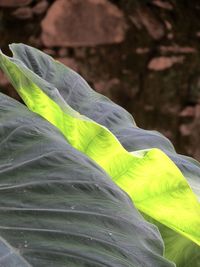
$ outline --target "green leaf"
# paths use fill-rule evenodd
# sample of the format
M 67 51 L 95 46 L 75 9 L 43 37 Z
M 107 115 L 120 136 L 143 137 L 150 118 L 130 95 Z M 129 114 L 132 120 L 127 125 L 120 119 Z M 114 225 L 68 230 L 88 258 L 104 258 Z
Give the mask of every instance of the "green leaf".
M 133 206 L 127 195 L 113 183 L 103 170 L 87 157 L 69 145 L 61 133 L 52 125 L 38 115 L 27 110 L 25 106 L 10 98 L 0 93 L 0 190 L 1 194 L 0 203 L 0 266 L 13 267 L 43 266 L 62 267 L 95 267 L 140 267 L 147 266 L 170 267 L 174 266 L 162 257 L 163 245 L 156 227 L 146 222 Z
M 64 102 L 64 99 L 73 107 L 84 114 L 100 114 L 102 110 L 105 111 L 102 118 L 102 113 L 97 121 L 105 125 L 113 131 L 125 147 L 123 140 L 129 140 L 132 132 L 139 134 L 136 140 L 133 137 L 130 146 L 140 140 L 139 144 L 143 149 L 142 144 L 144 141 L 144 146 L 157 142 L 155 146 L 161 148 L 174 156 L 175 153 L 173 147 L 168 140 L 158 133 L 147 132 L 133 126 L 131 116 L 122 109 L 105 98 L 93 92 L 82 78 L 59 63 L 54 61 L 49 57 L 34 49 L 21 45 L 22 46 L 13 45 L 15 57 L 19 57 L 25 64 L 28 68 L 32 69 L 41 77 L 51 83 L 48 83 L 36 76 L 18 61 L 16 61 L 16 65 L 8 63 L 9 60 L 14 63 L 15 60 L 8 59 L 5 70 L 9 71 L 15 69 L 14 74 L 21 81 L 14 84 L 28 105 L 30 109 L 39 113 L 59 128 L 70 142 L 73 146 L 84 152 L 95 160 L 99 164 L 111 175 L 114 180 L 120 176 L 120 178 L 116 181 L 124 190 L 130 194 L 136 205 L 141 211 L 199 244 L 199 231 L 200 221 L 199 204 L 183 176 L 180 172 L 164 153 L 156 149 L 152 149 L 144 153 L 142 157 L 135 154 L 132 155 L 127 153 L 112 134 L 107 130 L 99 125 L 78 114 L 74 111 Z M 127 135 L 121 134 L 120 129 L 124 129 Z M 63 100 L 59 92 L 64 96 Z M 19 84 L 23 85 L 19 89 Z
M 169 228 L 155 220 L 151 218 L 144 215 L 146 219 L 150 222 L 154 224 L 158 227 L 160 231 L 165 244 L 165 255 L 168 259 L 173 260 L 176 264 L 177 267 L 200 267 L 200 250 L 199 246 L 190 240 L 179 234 L 173 231 Z
M 130 114 L 122 108 L 111 101 L 107 98 L 93 91 L 80 75 L 41 52 L 37 50 L 21 44 L 19 45 L 15 44 L 11 46 L 15 56 L 22 61 L 30 69 L 36 73 L 42 78 L 48 81 L 57 88 L 62 96 L 72 108 L 108 128 L 118 139 L 123 146 L 129 151 L 134 151 L 148 149 L 154 147 L 162 149 L 174 162 L 182 172 L 199 200 L 200 200 L 200 164 L 193 159 L 176 153 L 174 148 L 168 139 L 159 133 L 154 131 L 149 131 L 138 128 Z M 180 234 L 179 234 L 155 220 L 145 215 L 148 220 L 158 226 L 165 243 L 165 255 L 176 263 L 178 267 L 200 267 L 200 248 L 194 242 Z
M 3 267 L 11 267 L 9 266 L 16 267 L 30 267 L 29 263 L 24 260 L 19 254 L 16 249 L 15 249 L 12 247 L 4 240 L 0 237 L 0 266 Z
M 85 80 L 78 74 L 69 68 L 54 60 L 49 56 L 38 50 L 22 44 L 13 44 L 10 46 L 15 58 L 16 58 L 22 61 L 29 69 L 58 89 L 59 93 L 66 102 L 75 110 L 109 129 L 118 139 L 128 152 L 147 149 L 154 147 L 159 148 L 169 156 L 184 174 L 193 190 L 200 199 L 200 188 L 199 184 L 200 180 L 200 164 L 193 159 L 176 153 L 174 147 L 168 139 L 158 132 L 154 131 L 144 130 L 137 127 L 131 115 L 121 107 L 114 103 L 106 97 L 92 90 Z

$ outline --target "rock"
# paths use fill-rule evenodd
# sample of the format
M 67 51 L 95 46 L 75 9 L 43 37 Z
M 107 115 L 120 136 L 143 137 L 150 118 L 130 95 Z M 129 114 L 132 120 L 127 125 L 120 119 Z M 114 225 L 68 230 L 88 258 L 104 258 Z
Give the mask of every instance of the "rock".
M 80 48 L 76 48 L 74 51 L 75 53 L 75 57 L 79 59 L 84 59 L 86 56 L 86 48 L 84 47 L 78 47 Z M 96 51 L 95 48 L 90 48 L 90 50 L 93 49 Z
M 93 46 L 103 44 L 108 44 L 121 43 L 124 39 L 126 26 L 125 19 L 122 12 L 113 4 L 106 0 L 86 0 L 82 1 L 78 0 L 58 0 L 53 3 L 42 23 L 42 33 L 41 37 L 44 45 L 48 47 L 55 46 L 75 47 L 80 46 Z
M 154 5 L 160 8 L 162 8 L 168 10 L 172 10 L 173 8 L 172 4 L 167 1 L 159 0 L 153 0 L 152 3 Z
M 188 124 L 182 124 L 179 128 L 181 135 L 184 137 L 190 136 L 192 132 L 192 125 Z
M 175 64 L 178 63 L 182 63 L 184 59 L 184 57 L 182 56 L 178 56 L 166 57 L 162 56 L 160 57 L 154 58 L 150 61 L 148 65 L 148 69 L 156 71 L 162 71 L 171 67 Z
M 39 15 L 45 13 L 48 8 L 49 4 L 47 1 L 48 0 L 43 0 L 39 2 L 32 8 L 33 13 L 37 15 Z
M 136 47 L 136 51 L 135 49 L 136 54 L 140 54 L 140 55 L 149 53 L 150 51 L 151 50 L 147 47 L 138 47 L 137 49 Z
M 68 55 L 68 51 L 67 48 L 60 48 L 58 52 L 58 54 L 62 59 L 62 57 L 66 57 Z
M 168 31 L 172 30 L 172 25 L 168 20 L 164 20 L 165 25 Z
M 187 107 L 183 109 L 179 115 L 181 116 L 179 117 L 183 117 L 192 118 L 195 116 L 195 108 L 192 106 L 187 106 Z
M 178 45 L 174 45 L 170 46 L 161 46 L 159 47 L 160 51 L 166 53 L 164 52 L 177 53 L 187 54 L 190 53 L 196 53 L 197 51 L 197 49 L 187 46 L 189 47 L 182 47 Z
M 172 33 L 168 33 L 167 36 L 168 39 L 171 40 L 174 38 L 174 34 Z
M 29 4 L 33 1 L 31 0 L 0 0 L 0 7 L 13 7 L 11 8 L 15 7 L 24 6 Z
M 19 19 L 25 20 L 27 19 L 31 19 L 33 17 L 33 13 L 31 8 L 29 7 L 22 7 L 18 8 L 11 14 L 15 17 Z
M 154 15 L 150 9 L 146 7 L 141 7 L 143 8 L 138 8 L 137 13 L 142 24 L 145 28 L 149 34 L 153 39 L 158 40 L 164 37 L 165 33 L 165 25 Z

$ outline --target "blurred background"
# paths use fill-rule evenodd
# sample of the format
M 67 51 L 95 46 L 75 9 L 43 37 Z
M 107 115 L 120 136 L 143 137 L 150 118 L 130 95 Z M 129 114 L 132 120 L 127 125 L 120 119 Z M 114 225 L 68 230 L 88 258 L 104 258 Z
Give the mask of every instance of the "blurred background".
M 189 155 L 200 160 L 200 0 L 78 0 L 0 0 L 0 48 L 9 55 L 8 44 L 15 42 L 22 42 L 40 49 L 57 59 L 81 74 L 95 90 L 109 97 L 133 114 L 137 124 L 141 128 L 158 130 L 171 140 L 179 153 Z M 0 75 L 0 91 L 18 99 L 18 97 L 1 72 Z

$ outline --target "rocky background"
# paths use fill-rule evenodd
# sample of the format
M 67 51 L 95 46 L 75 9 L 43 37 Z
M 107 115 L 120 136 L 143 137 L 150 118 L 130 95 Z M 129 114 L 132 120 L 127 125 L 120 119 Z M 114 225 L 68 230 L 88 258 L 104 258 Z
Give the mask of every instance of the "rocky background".
M 0 48 L 9 55 L 8 44 L 14 42 L 22 42 L 37 47 L 77 71 L 99 92 L 108 96 L 133 114 L 138 126 L 148 129 L 157 129 L 169 138 L 175 146 L 178 152 L 191 155 L 200 161 L 200 0 L 79 0 L 0 0 Z M 14 91 L 1 72 L 0 74 L 0 90 L 13 97 L 18 98 Z

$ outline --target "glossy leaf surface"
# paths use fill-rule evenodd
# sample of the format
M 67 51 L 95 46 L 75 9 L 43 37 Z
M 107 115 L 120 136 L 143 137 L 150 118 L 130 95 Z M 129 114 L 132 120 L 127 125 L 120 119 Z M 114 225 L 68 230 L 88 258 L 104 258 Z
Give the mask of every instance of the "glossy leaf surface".
M 146 222 L 133 206 L 128 196 L 113 183 L 103 170 L 87 157 L 70 146 L 64 137 L 56 128 L 36 114 L 28 111 L 26 107 L 14 100 L 0 93 L 0 223 L 0 266 L 13 267 L 41 266 L 64 267 L 95 267 L 117 267 L 128 266 L 139 267 L 148 266 L 170 267 L 174 266 L 162 257 L 163 248 L 159 233 L 156 228 Z M 4 261 L 7 257 L 6 265 Z
M 32 65 L 39 76 L 36 75 L 24 66 L 20 61 L 11 59 L 4 56 L 2 60 L 4 69 L 7 73 L 16 88 L 30 109 L 37 112 L 58 127 L 74 147 L 80 150 L 92 158 L 102 167 L 107 171 L 116 183 L 122 187 L 132 198 L 137 206 L 141 211 L 199 244 L 200 240 L 199 234 L 200 216 L 199 203 L 181 173 L 169 159 L 166 155 L 157 149 L 153 149 L 144 153 L 142 157 L 130 154 L 124 149 L 113 135 L 105 128 L 87 119 L 71 109 L 61 96 L 56 88 L 56 83 L 50 84 L 41 79 L 42 70 L 39 63 L 48 65 L 44 73 L 48 73 L 46 79 L 49 81 L 54 69 L 60 68 L 59 72 L 61 76 L 58 77 L 64 81 L 69 71 L 72 76 L 71 87 L 74 91 L 69 92 L 76 95 L 76 87 L 79 82 L 83 83 L 79 76 L 74 75 L 67 68 L 64 76 L 64 68 L 60 63 L 52 63 L 50 57 L 43 58 L 43 54 L 36 50 L 26 47 L 22 54 L 29 58 Z M 86 92 L 88 99 L 90 94 L 91 88 Z M 80 97 L 75 99 L 77 104 L 81 101 Z M 29 67 L 25 60 L 26 66 Z M 83 95 L 85 94 L 83 89 Z
M 137 127 L 132 117 L 128 112 L 118 105 L 114 103 L 106 97 L 92 90 L 85 80 L 78 74 L 69 68 L 54 60 L 49 56 L 31 47 L 21 44 L 12 44 L 11 48 L 15 57 L 21 60 L 28 68 L 57 88 L 60 94 L 69 105 L 70 107 L 107 128 L 116 136 L 125 149 L 131 152 L 134 151 L 155 148 L 159 148 L 169 156 L 179 168 L 187 179 L 196 195 L 200 200 L 200 164 L 193 159 L 176 153 L 174 147 L 168 139 L 158 132 L 154 131 L 144 130 Z

